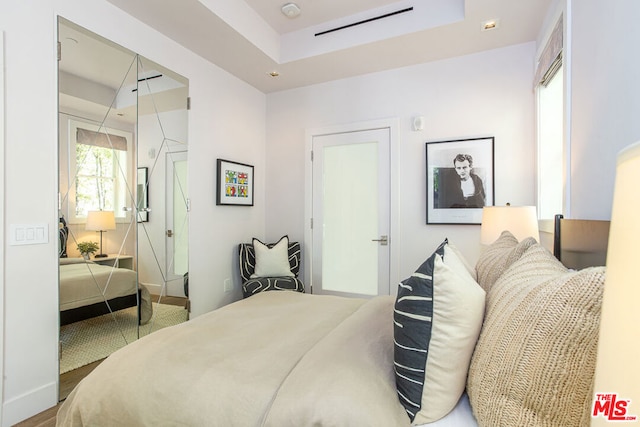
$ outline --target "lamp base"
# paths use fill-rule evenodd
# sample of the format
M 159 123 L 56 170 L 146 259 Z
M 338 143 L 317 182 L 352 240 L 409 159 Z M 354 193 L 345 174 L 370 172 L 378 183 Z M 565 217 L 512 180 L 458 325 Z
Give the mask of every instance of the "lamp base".
M 101 258 L 108 257 L 108 255 L 106 254 L 98 254 L 93 257 L 95 258 Z

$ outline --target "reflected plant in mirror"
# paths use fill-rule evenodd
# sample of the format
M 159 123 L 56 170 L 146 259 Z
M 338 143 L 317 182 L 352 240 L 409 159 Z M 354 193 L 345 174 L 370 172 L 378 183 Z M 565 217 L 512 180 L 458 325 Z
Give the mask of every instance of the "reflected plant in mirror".
M 58 33 L 61 55 L 58 72 L 59 88 L 59 173 L 60 257 L 59 280 L 61 339 L 60 369 L 63 373 L 108 356 L 112 352 L 148 333 L 188 319 L 187 301 L 182 282 L 188 271 L 187 116 L 188 80 L 170 70 L 95 34 L 63 18 L 58 18 Z M 94 231 L 85 229 L 89 211 L 112 211 L 115 217 L 115 229 Z M 102 234 L 101 258 L 83 259 L 81 242 L 99 240 Z M 144 177 L 138 173 L 142 168 L 146 172 Z

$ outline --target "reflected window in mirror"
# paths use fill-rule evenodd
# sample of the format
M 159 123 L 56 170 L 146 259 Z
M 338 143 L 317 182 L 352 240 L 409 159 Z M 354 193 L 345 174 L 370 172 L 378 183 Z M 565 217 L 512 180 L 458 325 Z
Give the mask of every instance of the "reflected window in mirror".
M 75 177 L 75 183 L 70 183 L 68 196 L 70 219 L 71 223 L 82 223 L 86 221 L 87 213 L 92 210 L 105 210 L 114 211 L 117 219 L 124 222 L 128 222 L 130 213 L 126 210 L 128 197 L 128 188 L 127 183 L 131 181 L 130 172 L 133 162 L 133 153 L 132 134 L 126 131 L 94 125 L 90 123 L 69 120 L 69 165 L 70 171 L 69 176 Z

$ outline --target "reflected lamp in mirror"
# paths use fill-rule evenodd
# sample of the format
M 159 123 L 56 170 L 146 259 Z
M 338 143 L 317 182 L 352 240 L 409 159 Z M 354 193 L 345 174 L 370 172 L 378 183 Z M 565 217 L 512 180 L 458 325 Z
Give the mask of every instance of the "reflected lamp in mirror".
M 503 231 L 507 230 L 513 234 L 519 242 L 528 237 L 533 237 L 539 242 L 539 234 L 536 208 L 533 206 L 508 206 L 494 206 L 484 207 L 482 212 L 481 233 L 480 239 L 482 245 L 489 245 L 498 239 Z
M 87 217 L 86 225 L 85 229 L 87 230 L 100 232 L 100 253 L 94 256 L 97 258 L 106 257 L 109 255 L 102 253 L 103 247 L 103 232 L 116 229 L 114 211 L 89 211 Z
M 626 415 L 640 417 L 640 346 L 640 311 L 637 306 L 640 301 L 640 282 L 638 278 L 638 243 L 640 239 L 640 221 L 638 217 L 640 202 L 638 195 L 638 183 L 640 179 L 640 141 L 621 151 L 618 156 L 606 265 L 606 274 L 601 316 L 593 400 L 605 404 L 597 394 L 615 396 L 617 402 L 627 401 Z M 607 417 L 601 415 L 593 418 L 591 425 L 609 425 Z

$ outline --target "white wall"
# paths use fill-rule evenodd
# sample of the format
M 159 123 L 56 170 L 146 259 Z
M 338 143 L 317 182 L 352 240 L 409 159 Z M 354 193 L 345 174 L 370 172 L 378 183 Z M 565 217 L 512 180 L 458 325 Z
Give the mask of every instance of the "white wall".
M 3 2 L 0 25 L 5 34 L 6 96 L 6 151 L 5 172 L 6 186 L 4 202 L 5 231 L 11 223 L 49 223 L 49 244 L 6 247 L 4 261 L 4 299 L 5 305 L 3 426 L 8 426 L 54 405 L 57 399 L 58 361 L 57 217 L 57 108 L 56 15 L 58 14 L 189 78 L 192 101 L 189 129 L 190 146 L 189 175 L 191 205 L 190 280 L 193 317 L 241 297 L 238 286 L 232 293 L 223 293 L 223 279 L 237 276 L 233 266 L 236 243 L 264 234 L 264 217 L 265 95 L 128 16 L 104 0 L 30 0 L 19 2 Z M 257 178 L 255 206 L 251 208 L 215 207 L 215 166 L 217 157 L 237 160 L 255 165 Z
M 426 225 L 425 142 L 495 135 L 495 204 L 532 204 L 535 200 L 534 159 L 533 64 L 536 43 L 528 43 L 472 55 L 352 78 L 267 95 L 267 184 L 266 195 L 268 207 L 266 214 L 267 239 L 274 240 L 287 233 L 292 240 L 304 240 L 305 161 L 305 130 L 343 124 L 395 117 L 400 120 L 399 166 L 402 176 L 399 192 L 400 236 L 391 236 L 400 246 L 400 275 L 407 275 L 414 271 L 445 237 L 459 246 L 472 263 L 479 255 L 479 225 Z M 411 117 L 422 114 L 426 119 L 425 132 L 411 132 Z
M 570 213 L 572 217 L 587 219 L 610 219 L 617 153 L 620 149 L 640 140 L 640 80 L 638 76 L 640 57 L 637 52 L 640 45 L 640 28 L 637 24 L 637 19 L 640 15 L 640 2 L 633 0 L 568 0 L 572 13 L 571 39 L 572 47 L 572 60 L 571 91 L 572 95 L 571 144 L 571 179 L 572 185 Z
M 5 102 L 4 89 L 5 83 L 4 74 L 4 32 L 2 27 L 0 27 L 0 139 L 1 143 L 0 148 L 0 199 L 4 201 L 4 161 L 5 143 L 4 120 L 5 116 L 4 112 Z M 4 365 L 4 282 L 0 293 L 0 373 L 4 373 L 3 367 Z M 4 244 L 5 240 L 3 231 L 0 231 L 0 259 L 4 259 Z M 4 278 L 4 265 L 0 263 L 0 278 Z M 4 208 L 0 213 L 0 224 L 4 224 Z M 0 386 L 0 402 L 3 402 L 3 390 Z M 0 405 L 0 422 L 1 422 L 3 412 L 2 405 Z

